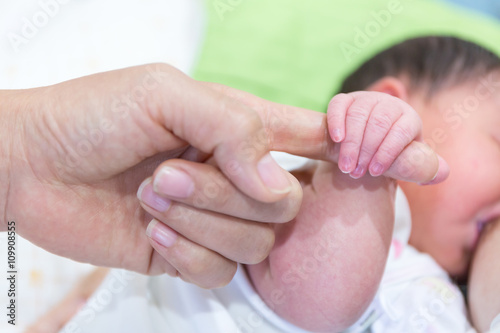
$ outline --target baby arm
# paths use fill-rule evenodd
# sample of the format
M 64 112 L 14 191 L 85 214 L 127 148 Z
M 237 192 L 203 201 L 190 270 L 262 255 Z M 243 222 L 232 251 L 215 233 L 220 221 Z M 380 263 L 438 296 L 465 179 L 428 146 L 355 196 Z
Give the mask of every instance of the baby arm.
M 250 277 L 258 292 L 272 310 L 283 318 L 296 325 L 312 331 L 339 331 L 351 325 L 363 313 L 375 294 L 383 272 L 392 232 L 394 182 L 384 177 L 377 178 L 365 177 L 359 182 L 340 172 L 334 164 L 320 163 L 314 172 L 310 184 L 304 184 L 304 197 L 300 212 L 294 220 L 285 224 L 276 224 L 276 243 L 269 257 L 263 262 L 257 265 L 247 266 Z
M 283 318 L 303 328 L 314 331 L 340 331 L 352 325 L 362 314 L 373 299 L 383 273 L 393 230 L 395 182 L 387 177 L 363 176 L 367 170 L 372 170 L 369 163 L 375 161 L 382 165 L 382 171 L 372 172 L 377 176 L 388 168 L 401 151 L 420 133 L 421 124 L 413 109 L 402 101 L 388 95 L 376 93 L 357 93 L 333 98 L 328 113 L 328 123 L 331 137 L 341 144 L 339 159 L 340 170 L 336 165 L 322 162 L 313 170 L 298 175 L 303 185 L 304 196 L 300 212 L 293 221 L 275 226 L 276 234 L 276 243 L 269 257 L 258 265 L 246 266 L 255 287 L 268 306 Z M 383 119 L 387 120 L 386 126 L 380 126 Z

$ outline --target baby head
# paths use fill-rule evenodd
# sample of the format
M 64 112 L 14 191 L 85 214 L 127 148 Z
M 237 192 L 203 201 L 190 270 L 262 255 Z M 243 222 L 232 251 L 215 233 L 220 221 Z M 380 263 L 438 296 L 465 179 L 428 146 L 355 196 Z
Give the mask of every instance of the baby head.
M 500 57 L 476 44 L 452 37 L 423 37 L 409 40 L 385 50 L 366 62 L 345 80 L 341 90 L 347 92 L 362 90 L 370 90 L 388 93 L 404 100 L 417 111 L 423 122 L 423 140 L 448 162 L 451 170 L 449 178 L 440 185 L 425 186 L 403 182 L 398 183 L 409 200 L 412 216 L 412 232 L 409 243 L 421 251 L 429 254 L 452 275 L 461 276 L 466 272 L 482 226 L 500 215 Z

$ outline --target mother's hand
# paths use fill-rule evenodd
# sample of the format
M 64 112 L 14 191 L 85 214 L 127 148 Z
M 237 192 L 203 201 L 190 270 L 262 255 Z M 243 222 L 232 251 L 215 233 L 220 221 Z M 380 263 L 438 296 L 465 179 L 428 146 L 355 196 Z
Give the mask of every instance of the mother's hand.
M 124 69 L 90 76 L 43 88 L 0 92 L 2 137 L 0 144 L 0 179 L 3 186 L 0 191 L 2 221 L 0 230 L 7 230 L 7 221 L 15 221 L 18 234 L 51 252 L 77 260 L 103 266 L 121 267 L 149 274 L 178 273 L 185 279 L 207 287 L 219 286 L 229 281 L 238 262 L 257 262 L 266 256 L 274 241 L 274 236 L 267 224 L 255 222 L 288 221 L 298 212 L 301 200 L 301 188 L 295 178 L 280 168 L 268 155 L 269 150 L 288 144 L 290 152 L 314 151 L 327 154 L 325 116 L 308 111 L 314 116 L 296 127 L 288 107 L 262 102 L 267 111 L 261 114 L 212 85 L 195 81 L 170 66 L 159 64 Z M 167 201 L 155 196 L 146 208 L 149 212 L 178 231 L 178 238 L 168 250 L 160 249 L 167 262 L 151 246 L 145 231 L 152 218 L 141 209 L 136 193 L 140 183 L 152 173 L 162 161 L 171 168 L 157 170 L 154 174 L 158 190 L 172 194 L 175 188 L 182 190 L 167 211 Z M 152 197 L 151 184 L 141 188 L 142 196 Z M 212 156 L 213 164 L 194 163 L 208 156 Z M 185 174 L 182 178 L 173 171 L 178 169 Z M 168 177 L 161 182 L 157 182 L 160 174 Z M 194 184 L 183 188 L 181 181 Z M 271 138 L 267 125 L 275 135 Z

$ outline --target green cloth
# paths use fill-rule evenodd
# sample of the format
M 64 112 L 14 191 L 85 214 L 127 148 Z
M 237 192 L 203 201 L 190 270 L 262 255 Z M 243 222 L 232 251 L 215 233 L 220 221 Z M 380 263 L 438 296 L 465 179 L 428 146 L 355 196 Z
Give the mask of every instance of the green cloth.
M 474 41 L 500 53 L 500 22 L 435 0 L 284 0 L 207 0 L 206 4 L 209 14 L 206 39 L 194 75 L 196 79 L 217 82 L 243 90 L 273 101 L 324 112 L 328 102 L 339 86 L 344 77 L 367 59 L 379 51 L 399 41 L 420 35 L 437 34 L 451 35 Z

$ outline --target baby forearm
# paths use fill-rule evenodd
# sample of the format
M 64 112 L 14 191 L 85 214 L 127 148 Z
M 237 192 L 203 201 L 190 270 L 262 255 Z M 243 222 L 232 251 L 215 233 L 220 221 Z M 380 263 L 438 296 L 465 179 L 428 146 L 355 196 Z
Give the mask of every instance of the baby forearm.
M 275 312 L 285 319 L 303 328 L 315 331 L 339 331 L 351 325 L 364 311 L 375 295 L 384 269 L 392 233 L 394 210 L 394 203 L 395 182 L 383 177 L 373 178 L 368 176 L 355 180 L 339 171 L 336 165 L 321 163 L 310 184 L 304 187 L 304 199 L 298 216 L 290 223 L 276 225 L 276 243 L 268 259 L 259 265 L 248 266 L 248 271 L 253 282 L 260 295 Z

